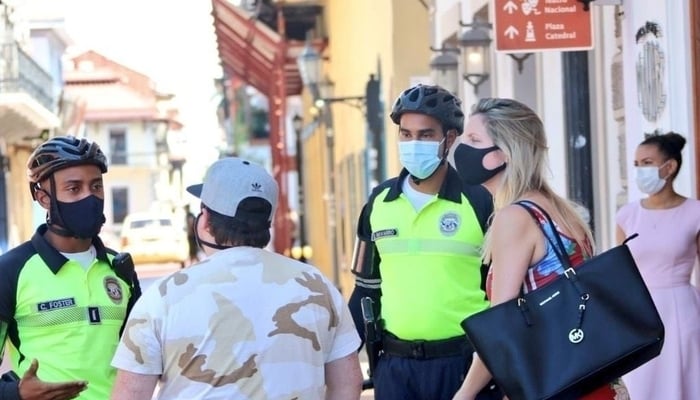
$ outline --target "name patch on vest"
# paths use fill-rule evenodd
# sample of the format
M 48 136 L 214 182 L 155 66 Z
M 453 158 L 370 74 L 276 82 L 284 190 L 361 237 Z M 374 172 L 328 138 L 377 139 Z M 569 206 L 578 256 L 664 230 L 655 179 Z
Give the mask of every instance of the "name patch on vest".
M 63 298 L 65 299 L 60 299 L 43 302 L 37 304 L 37 309 L 39 312 L 48 311 L 75 306 L 75 302 L 74 298 Z
M 397 236 L 398 233 L 397 229 L 386 229 L 375 232 L 372 233 L 372 241 L 374 241 L 387 237 Z

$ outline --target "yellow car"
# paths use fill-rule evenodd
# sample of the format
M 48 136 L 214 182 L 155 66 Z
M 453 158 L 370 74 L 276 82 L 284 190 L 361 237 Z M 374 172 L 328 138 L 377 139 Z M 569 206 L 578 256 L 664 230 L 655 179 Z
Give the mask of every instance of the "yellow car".
M 130 253 L 135 264 L 152 263 L 166 263 L 175 262 L 183 268 L 188 257 L 188 244 L 186 232 L 182 224 L 177 223 L 172 215 L 145 212 L 129 214 L 124 220 L 120 237 L 121 245 L 121 250 Z

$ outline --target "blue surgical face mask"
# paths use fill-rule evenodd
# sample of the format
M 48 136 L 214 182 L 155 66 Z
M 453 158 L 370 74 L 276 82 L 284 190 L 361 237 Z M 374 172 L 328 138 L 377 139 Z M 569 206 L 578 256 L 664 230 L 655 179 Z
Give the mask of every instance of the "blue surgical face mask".
M 442 158 L 438 155 L 440 146 L 444 142 L 444 138 L 441 142 L 413 140 L 411 141 L 399 142 L 399 156 L 401 164 L 408 170 L 410 174 L 419 179 L 426 179 L 432 175 L 442 162 Z
M 661 191 L 666 184 L 667 179 L 660 177 L 661 169 L 667 164 L 665 162 L 658 166 L 640 166 L 636 167 L 636 182 L 638 187 L 641 192 L 649 195 L 653 195 Z

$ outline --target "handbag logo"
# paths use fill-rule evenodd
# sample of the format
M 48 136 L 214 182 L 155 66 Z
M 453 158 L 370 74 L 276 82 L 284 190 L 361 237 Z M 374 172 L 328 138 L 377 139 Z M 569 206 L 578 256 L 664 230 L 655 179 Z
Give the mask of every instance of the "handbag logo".
M 560 291 L 556 291 L 545 299 L 539 303 L 539 306 L 542 306 L 550 301 L 556 297 L 560 294 Z
M 574 344 L 580 343 L 583 339 L 584 337 L 584 333 L 581 329 L 577 328 L 573 329 L 569 332 L 569 341 Z

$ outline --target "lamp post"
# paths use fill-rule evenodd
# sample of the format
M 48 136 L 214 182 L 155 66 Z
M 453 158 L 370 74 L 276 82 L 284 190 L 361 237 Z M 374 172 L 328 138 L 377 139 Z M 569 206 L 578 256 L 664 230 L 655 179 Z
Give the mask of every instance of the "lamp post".
M 338 97 L 334 96 L 335 92 L 335 83 L 327 76 L 321 81 L 317 82 L 318 92 L 318 96 L 314 102 L 314 106 L 318 109 L 322 109 L 327 105 L 338 102 L 345 102 L 357 108 L 361 109 L 365 102 L 366 96 L 348 96 Z
M 292 256 L 302 262 L 307 262 L 308 247 L 306 238 L 305 219 L 305 213 L 304 190 L 302 164 L 303 166 L 303 143 L 302 139 L 303 119 L 298 114 L 293 117 L 292 122 L 293 128 L 295 132 L 296 146 L 295 160 L 297 172 L 298 194 L 298 207 L 297 211 L 298 219 L 298 249 L 293 246 L 292 251 Z
M 368 164 L 376 166 L 372 170 L 372 178 L 376 184 L 384 180 L 385 176 L 384 165 L 383 122 L 383 106 L 380 99 L 381 77 L 378 65 L 376 74 L 370 74 L 365 89 L 364 95 L 335 97 L 333 93 L 335 84 L 326 76 L 322 81 L 321 76 L 321 58 L 319 54 L 310 44 L 309 40 L 297 58 L 298 67 L 303 84 L 310 90 L 314 103 L 315 108 L 324 113 L 324 121 L 332 135 L 332 116 L 328 106 L 333 103 L 342 102 L 363 110 L 369 132 L 368 142 L 370 146 L 368 150 L 368 159 L 373 160 Z M 333 137 L 328 137 L 329 148 L 332 148 Z M 455 60 L 455 71 L 457 65 Z M 331 164 L 332 169 L 335 164 Z
M 463 78 L 474 87 L 474 94 L 478 94 L 478 87 L 489 78 L 490 45 L 491 39 L 487 30 L 491 24 L 476 21 L 470 24 L 465 24 L 461 23 L 459 25 L 472 28 L 460 34 L 459 42 L 462 49 L 463 63 L 464 69 Z
M 297 59 L 298 66 L 303 84 L 310 92 L 315 105 L 325 126 L 327 162 L 327 192 L 326 196 L 328 217 L 328 228 L 331 236 L 333 277 L 335 285 L 339 285 L 338 259 L 339 250 L 337 242 L 335 200 L 335 177 L 334 130 L 332 114 L 330 104 L 340 102 L 351 105 L 364 111 L 368 132 L 367 149 L 368 159 L 377 158 L 367 163 L 376 165 L 372 170 L 372 180 L 380 182 L 384 179 L 383 108 L 380 98 L 381 80 L 378 67 L 378 74 L 370 74 L 365 89 L 365 95 L 336 97 L 332 94 L 333 84 L 327 77 L 321 80 L 321 58 L 319 54 L 311 45 L 309 39 Z
M 453 93 L 458 93 L 458 59 L 452 52 L 458 52 L 458 49 L 435 49 L 431 47 L 431 50 L 440 52 L 441 53 L 433 57 L 429 65 L 432 71 L 433 82 Z

